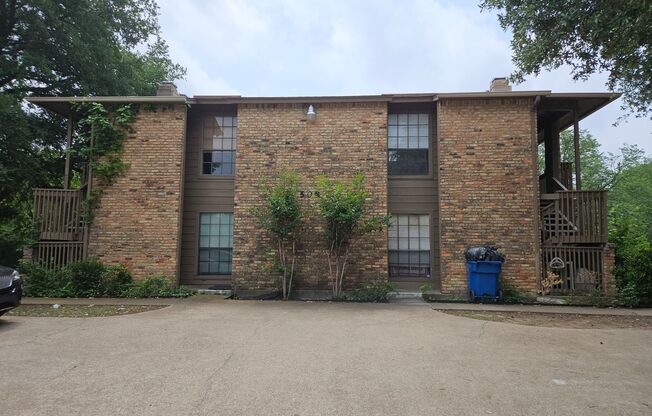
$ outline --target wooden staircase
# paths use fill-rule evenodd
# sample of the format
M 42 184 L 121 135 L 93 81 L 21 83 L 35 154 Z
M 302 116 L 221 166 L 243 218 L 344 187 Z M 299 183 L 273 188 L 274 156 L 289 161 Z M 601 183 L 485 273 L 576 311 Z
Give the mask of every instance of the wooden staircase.
M 31 259 L 47 267 L 54 268 L 60 267 L 72 262 L 80 260 L 86 257 L 87 227 L 83 220 L 83 205 L 86 192 L 85 188 L 79 189 L 48 189 L 36 188 L 34 192 L 34 217 L 38 224 L 39 240 L 32 248 Z
M 583 191 L 561 190 L 556 192 L 541 194 L 540 205 L 541 253 L 542 266 L 540 279 L 545 279 L 550 276 L 556 276 L 562 280 L 561 284 L 554 285 L 551 290 L 551 294 L 588 293 L 601 289 L 605 273 L 604 258 L 608 235 L 607 224 L 607 191 Z

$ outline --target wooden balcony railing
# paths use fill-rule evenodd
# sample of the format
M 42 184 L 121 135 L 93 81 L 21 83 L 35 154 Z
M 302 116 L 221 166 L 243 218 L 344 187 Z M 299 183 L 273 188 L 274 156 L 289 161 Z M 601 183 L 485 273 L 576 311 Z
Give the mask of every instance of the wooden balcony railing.
M 579 244 L 602 244 L 607 243 L 608 232 L 607 227 L 607 191 L 560 191 L 553 193 L 541 194 L 540 217 L 543 244 L 562 244 L 566 243 Z
M 81 241 L 83 236 L 82 212 L 84 195 L 84 190 L 80 189 L 34 189 L 34 214 L 35 218 L 39 223 L 40 240 L 65 241 Z
M 32 246 L 32 261 L 36 262 L 47 268 L 54 269 L 59 268 L 73 262 L 81 260 L 85 258 L 85 245 L 83 241 L 41 241 Z
M 541 249 L 542 263 L 542 280 L 550 273 L 560 279 L 561 283 L 550 287 L 550 295 L 561 295 L 573 293 L 591 293 L 602 289 L 605 274 L 604 259 L 604 247 L 556 246 L 543 245 Z

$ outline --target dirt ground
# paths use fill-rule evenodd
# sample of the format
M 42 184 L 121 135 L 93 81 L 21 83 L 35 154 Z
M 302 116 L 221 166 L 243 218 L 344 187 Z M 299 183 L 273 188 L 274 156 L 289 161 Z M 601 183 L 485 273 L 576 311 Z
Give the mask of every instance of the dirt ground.
M 165 307 L 165 305 L 64 305 L 60 305 L 56 309 L 53 305 L 43 304 L 26 304 L 10 311 L 7 315 L 12 316 L 47 317 L 66 317 L 73 318 L 96 317 L 101 317 L 132 314 L 156 310 Z
M 572 314 L 565 314 L 530 312 L 478 311 L 456 310 L 439 310 L 442 312 L 452 315 L 474 319 L 523 325 L 534 326 L 560 328 L 587 329 L 614 329 L 619 328 L 652 329 L 652 316 L 627 316 Z

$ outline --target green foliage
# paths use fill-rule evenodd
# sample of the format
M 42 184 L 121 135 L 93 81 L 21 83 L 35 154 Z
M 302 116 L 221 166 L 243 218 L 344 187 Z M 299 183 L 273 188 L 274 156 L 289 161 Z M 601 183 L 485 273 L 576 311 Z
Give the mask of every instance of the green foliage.
M 148 95 L 154 92 L 156 82 L 167 79 L 177 79 L 185 74 L 185 69 L 169 60 L 167 44 L 160 37 L 157 3 L 152 0 L 19 0 L 3 2 L 3 24 L 0 36 L 0 88 L 12 94 L 23 95 L 34 92 L 40 95 L 58 91 L 60 95 Z
M 358 242 L 360 238 L 370 233 L 382 231 L 384 227 L 388 226 L 390 217 L 386 215 L 372 214 L 368 212 L 367 202 L 371 197 L 364 187 L 364 174 L 358 173 L 348 182 L 340 180 L 335 181 L 323 176 L 317 179 L 317 188 L 320 194 L 317 200 L 318 212 L 324 223 L 324 234 L 327 244 L 329 268 L 329 274 L 333 289 L 333 293 L 336 298 L 341 295 L 346 268 L 351 248 Z
M 91 160 L 93 174 L 98 180 L 98 187 L 93 188 L 88 198 L 84 201 L 83 214 L 84 220 L 90 224 L 93 219 L 93 213 L 99 204 L 103 187 L 112 184 L 116 177 L 120 175 L 128 168 L 128 164 L 122 162 L 121 155 L 126 137 L 136 116 L 136 111 L 134 105 L 128 104 L 107 108 L 104 104 L 93 102 L 74 105 L 75 110 L 84 115 L 78 123 L 79 131 L 78 148 L 77 152 L 82 160 Z
M 24 296 L 37 297 L 68 297 L 73 296 L 69 277 L 64 269 L 50 270 L 35 263 L 29 262 L 21 261 L 19 265 L 19 271 L 24 278 L 23 289 Z
M 420 286 L 419 289 L 422 294 L 424 294 L 431 291 L 432 290 L 432 286 L 429 284 L 424 284 Z
M 0 202 L 0 265 L 16 265 L 23 254 L 22 249 L 24 246 L 33 244 L 38 237 L 38 223 L 31 214 L 31 203 L 16 195 L 11 199 Z
M 127 287 L 132 283 L 132 276 L 125 266 L 121 264 L 113 265 L 106 266 L 103 275 L 103 279 L 104 295 L 110 297 L 118 297 L 122 296 Z
M 514 304 L 533 304 L 537 302 L 536 296 L 521 292 L 514 284 L 504 279 L 501 279 L 500 284 L 502 295 L 500 300 L 505 303 Z
M 650 55 L 650 28 L 652 24 L 652 2 L 639 0 L 623 1 L 605 1 L 583 0 L 560 1 L 520 0 L 482 0 L 481 9 L 497 9 L 499 21 L 503 28 L 512 32 L 512 42 L 513 60 L 517 68 L 511 77 L 517 81 L 523 81 L 525 76 L 532 74 L 538 75 L 541 71 L 555 69 L 565 65 L 570 66 L 574 79 L 587 79 L 592 73 L 609 71 L 608 88 L 622 91 L 625 105 L 638 116 L 646 116 L 652 112 L 652 85 L 649 81 L 652 70 L 652 59 Z
M 395 290 L 395 285 L 385 280 L 376 280 L 364 284 L 359 288 L 351 292 L 345 293 L 340 297 L 342 300 L 354 302 L 379 303 L 387 302 L 389 293 Z
M 611 190 L 609 197 L 609 235 L 610 241 L 615 247 L 616 256 L 614 273 L 618 290 L 619 299 L 626 305 L 633 306 L 644 304 L 652 304 L 652 161 L 629 168 L 623 171 Z
M 132 281 L 132 277 L 128 270 L 122 265 L 103 265 L 98 259 L 89 259 L 72 263 L 62 268 L 56 269 L 49 269 L 32 262 L 21 262 L 19 269 L 24 278 L 24 296 L 41 297 L 183 297 L 190 296 L 196 292 L 186 288 L 174 288 L 166 277 L 162 276 L 149 277 L 142 280 Z
M 615 247 L 616 259 L 614 272 L 618 290 L 619 303 L 632 306 L 652 303 L 652 256 L 650 247 L 652 239 L 652 160 L 639 146 L 623 144 L 618 154 L 602 152 L 598 141 L 589 132 L 581 131 L 580 138 L 580 158 L 581 162 L 583 189 L 609 189 L 609 195 L 609 240 Z M 561 133 L 560 142 L 562 162 L 574 162 L 573 136 L 569 130 Z M 540 165 L 543 161 L 542 147 L 540 148 Z M 598 299 L 596 303 L 604 302 Z
M 636 145 L 623 144 L 617 153 L 601 152 L 599 141 L 587 130 L 580 130 L 580 154 L 582 181 L 582 189 L 595 190 L 612 189 L 621 175 L 629 169 L 648 162 L 650 158 L 645 155 L 645 151 Z M 574 163 L 574 139 L 572 130 L 567 130 L 560 133 L 560 141 L 561 161 Z M 543 173 L 544 169 L 545 148 L 542 143 L 538 149 L 539 164 L 540 172 Z
M 144 279 L 132 282 L 122 293 L 121 296 L 126 297 L 142 297 L 146 298 L 151 297 L 186 297 L 194 295 L 195 291 L 184 287 L 176 288 L 170 285 L 170 279 L 165 276 L 151 276 Z
M 586 306 L 593 306 L 601 308 L 610 307 L 616 307 L 625 305 L 618 299 L 620 298 L 606 297 L 601 290 L 595 290 L 586 294 L 585 292 L 577 293 L 571 292 L 564 302 L 565 305 Z
M 160 36 L 157 6 L 154 0 L 27 0 L 10 1 L 4 0 L 0 9 L 0 112 L 0 187 L 0 256 L 2 264 L 15 267 L 22 248 L 30 244 L 29 227 L 25 218 L 30 217 L 31 189 L 37 187 L 61 187 L 63 182 L 66 124 L 60 117 L 23 103 L 24 96 L 52 96 L 153 95 L 158 82 L 182 78 L 186 70 L 170 60 L 167 46 Z M 73 178 L 81 166 L 73 159 Z M 120 169 L 115 160 L 108 165 Z M 108 171 L 105 176 L 115 176 Z
M 286 172 L 279 175 L 277 183 L 269 188 L 264 194 L 264 206 L 253 210 L 258 218 L 262 227 L 271 232 L 276 238 L 283 239 L 291 239 L 295 236 L 300 224 L 302 215 L 299 200 L 299 188 L 300 180 L 298 175 L 293 172 Z
M 325 234 L 327 242 L 337 247 L 344 246 L 357 236 L 380 230 L 389 225 L 389 217 L 384 215 L 367 215 L 366 205 L 370 195 L 364 188 L 364 175 L 358 172 L 349 183 L 339 180 L 335 181 L 323 176 L 318 178 L 317 185 L 320 195 L 317 201 L 319 212 L 325 223 Z
M 82 297 L 98 297 L 104 295 L 105 291 L 104 278 L 105 267 L 98 259 L 89 259 L 69 264 L 65 269 L 69 278 L 71 291 L 75 296 Z
M 299 198 L 299 188 L 300 180 L 298 175 L 293 172 L 286 172 L 279 175 L 277 183 L 269 188 L 264 194 L 264 205 L 253 209 L 253 214 L 257 217 L 262 228 L 270 232 L 276 245 L 277 260 L 281 273 L 280 281 L 282 290 L 283 299 L 287 299 L 290 295 L 295 271 L 296 245 L 301 226 L 302 213 Z

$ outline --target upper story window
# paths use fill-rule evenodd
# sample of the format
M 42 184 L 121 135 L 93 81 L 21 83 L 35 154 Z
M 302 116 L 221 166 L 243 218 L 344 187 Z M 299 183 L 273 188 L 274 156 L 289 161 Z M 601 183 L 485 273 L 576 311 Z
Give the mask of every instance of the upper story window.
M 202 173 L 206 175 L 223 176 L 233 176 L 235 171 L 235 157 L 237 130 L 237 117 L 233 116 L 216 116 L 206 120 L 203 127 L 203 136 Z
M 429 172 L 429 118 L 427 113 L 397 113 L 388 115 L 388 173 L 391 176 L 402 175 L 427 175 Z

